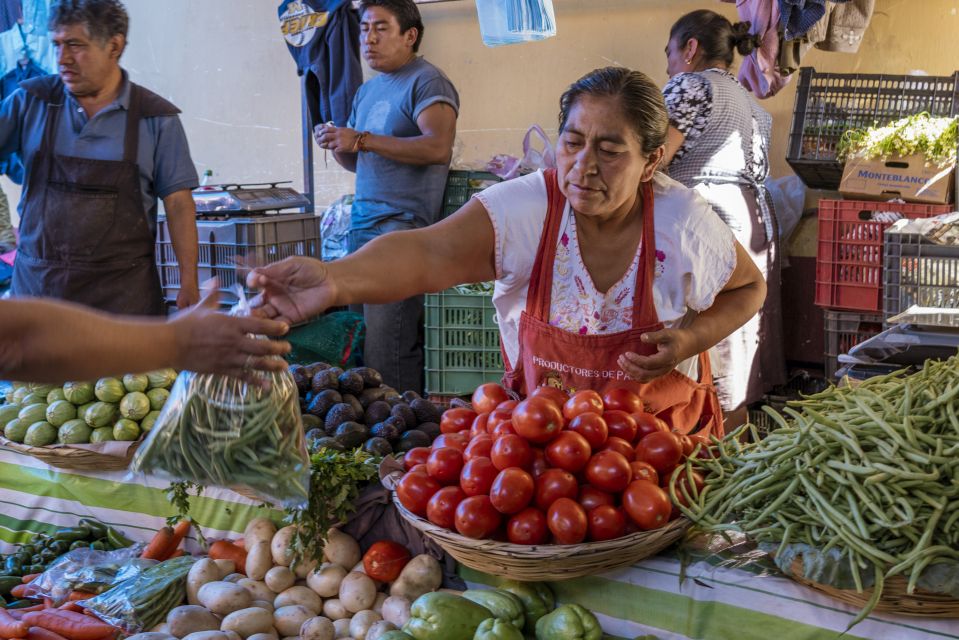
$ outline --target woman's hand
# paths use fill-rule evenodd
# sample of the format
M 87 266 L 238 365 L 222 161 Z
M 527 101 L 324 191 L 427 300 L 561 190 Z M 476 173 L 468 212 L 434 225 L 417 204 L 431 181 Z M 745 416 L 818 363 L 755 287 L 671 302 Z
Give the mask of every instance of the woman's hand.
M 282 356 L 290 351 L 290 343 L 253 337 L 249 334 L 272 337 L 285 335 L 288 331 L 288 324 L 280 321 L 256 317 L 235 317 L 219 312 L 217 302 L 218 296 L 216 290 L 208 291 L 197 305 L 176 315 L 169 321 L 176 347 L 176 368 L 202 373 L 219 373 L 247 379 L 251 370 L 272 371 L 283 371 L 288 365 L 284 360 L 273 356 Z
M 658 346 L 657 352 L 649 356 L 644 356 L 631 352 L 626 352 L 619 357 L 617 362 L 621 368 L 631 379 L 641 382 L 648 382 L 654 379 L 667 374 L 683 361 L 697 354 L 695 337 L 692 332 L 686 329 L 664 329 L 659 331 L 643 334 L 640 339 L 647 344 L 654 344 Z
M 356 143 L 359 133 L 351 128 L 322 124 L 316 126 L 314 130 L 314 136 L 319 147 L 340 153 L 353 153 L 357 152 Z
M 322 261 L 311 258 L 296 256 L 262 267 L 254 269 L 247 277 L 247 286 L 262 290 L 251 302 L 257 316 L 281 321 L 291 325 L 304 322 L 321 313 L 334 304 L 336 297 L 336 288 L 327 268 Z

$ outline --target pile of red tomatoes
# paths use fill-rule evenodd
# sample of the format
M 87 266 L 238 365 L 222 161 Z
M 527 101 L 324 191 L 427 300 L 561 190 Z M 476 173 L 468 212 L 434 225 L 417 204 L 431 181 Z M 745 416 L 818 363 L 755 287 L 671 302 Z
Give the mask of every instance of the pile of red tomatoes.
M 431 446 L 408 450 L 404 459 L 406 471 L 395 490 L 403 507 L 437 525 L 475 539 L 491 538 L 524 545 L 567 544 L 614 539 L 633 532 L 659 528 L 678 515 L 665 488 L 667 482 L 689 483 L 689 474 L 673 472 L 697 447 L 704 452 L 708 443 L 703 436 L 674 434 L 662 420 L 644 411 L 641 399 L 627 388 L 615 388 L 602 395 L 594 391 L 581 391 L 570 396 L 555 387 L 540 386 L 523 401 L 512 400 L 499 384 L 484 384 L 472 396 L 472 408 L 451 408 L 442 414 L 441 434 Z M 700 490 L 704 479 L 695 474 L 692 480 Z

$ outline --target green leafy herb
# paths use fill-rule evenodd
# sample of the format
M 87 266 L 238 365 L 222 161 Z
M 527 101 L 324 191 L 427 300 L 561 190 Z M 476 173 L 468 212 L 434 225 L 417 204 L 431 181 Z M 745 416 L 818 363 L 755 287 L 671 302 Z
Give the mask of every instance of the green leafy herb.
M 956 161 L 957 143 L 959 143 L 959 122 L 956 118 L 946 117 L 934 117 L 927 113 L 922 113 L 903 118 L 884 126 L 877 125 L 863 129 L 851 129 L 845 133 L 839 145 L 839 158 L 844 160 L 848 157 L 877 158 L 886 158 L 890 156 L 907 156 L 921 154 L 925 156 L 926 160 L 941 167 Z
M 176 511 L 176 515 L 168 517 L 166 521 L 169 526 L 175 526 L 181 519 L 189 519 L 193 521 L 195 525 L 193 529 L 201 546 L 206 547 L 206 542 L 199 525 L 190 515 L 191 506 L 190 501 L 191 496 L 190 491 L 197 497 L 202 494 L 204 487 L 199 484 L 187 481 L 178 481 L 176 482 L 171 482 L 166 491 L 168 500 Z
M 304 509 L 292 509 L 287 511 L 286 523 L 296 526 L 292 541 L 294 567 L 301 562 L 321 561 L 329 528 L 343 521 L 355 510 L 354 502 L 365 484 L 378 476 L 379 459 L 359 449 L 349 452 L 343 452 L 322 448 L 311 456 L 311 481 L 308 506 Z

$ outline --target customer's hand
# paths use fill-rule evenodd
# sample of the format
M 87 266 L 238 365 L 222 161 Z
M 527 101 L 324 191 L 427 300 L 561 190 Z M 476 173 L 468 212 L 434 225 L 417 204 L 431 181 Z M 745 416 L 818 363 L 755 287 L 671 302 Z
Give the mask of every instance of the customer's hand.
M 357 152 L 356 143 L 360 133 L 350 128 L 322 124 L 315 127 L 314 132 L 315 138 L 319 147 L 332 151 L 342 153 L 353 153 Z
M 172 329 L 176 348 L 176 368 L 202 373 L 220 373 L 248 379 L 251 370 L 272 371 L 283 371 L 287 366 L 286 361 L 272 356 L 282 356 L 290 351 L 290 343 L 251 337 L 255 335 L 273 337 L 285 335 L 290 327 L 284 322 L 257 317 L 240 317 L 226 315 L 218 310 L 218 293 L 215 289 L 206 293 L 199 304 L 174 316 L 168 323 Z
M 183 283 L 180 290 L 177 295 L 176 302 L 177 309 L 183 310 L 193 306 L 200 300 L 200 295 L 199 288 L 195 283 L 193 284 Z
M 292 325 L 303 322 L 321 313 L 334 304 L 336 297 L 335 284 L 330 276 L 326 267 L 321 261 L 311 258 L 296 256 L 262 267 L 254 269 L 247 277 L 247 286 L 261 290 L 251 303 L 258 316 L 282 321 Z
M 657 345 L 657 352 L 648 356 L 643 356 L 629 351 L 620 355 L 617 362 L 622 369 L 631 379 L 641 382 L 648 382 L 666 374 L 675 368 L 679 363 L 696 354 L 695 339 L 691 332 L 686 329 L 665 329 L 644 334 L 640 337 L 644 343 Z

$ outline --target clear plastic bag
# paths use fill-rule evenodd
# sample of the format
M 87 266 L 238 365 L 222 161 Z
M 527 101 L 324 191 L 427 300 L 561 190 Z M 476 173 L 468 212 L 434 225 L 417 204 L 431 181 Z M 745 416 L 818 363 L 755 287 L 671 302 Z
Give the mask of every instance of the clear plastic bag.
M 286 369 L 278 373 L 250 373 L 250 381 L 223 375 L 182 372 L 171 390 L 171 394 L 143 445 L 133 458 L 131 469 L 135 472 L 161 475 L 173 480 L 185 480 L 205 485 L 246 488 L 262 499 L 288 508 L 306 505 L 309 483 L 309 460 L 300 416 L 298 390 L 291 374 Z M 235 313 L 248 313 L 248 306 L 242 296 Z
M 329 261 L 345 257 L 349 252 L 349 232 L 351 224 L 351 209 L 354 195 L 345 195 L 333 202 L 324 212 L 320 222 L 321 244 L 321 257 L 323 261 Z
M 139 559 L 144 545 L 138 544 L 126 548 L 110 551 L 103 551 L 86 548 L 81 548 L 70 551 L 59 558 L 42 573 L 30 582 L 31 590 L 38 596 L 50 598 L 57 607 L 67 601 L 71 592 L 78 591 L 95 594 L 101 593 L 126 580 L 133 578 L 158 563 L 153 560 Z

